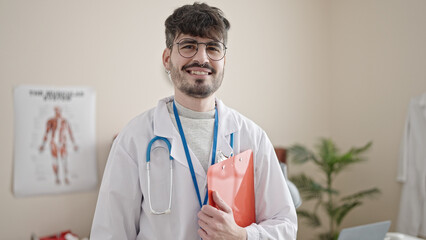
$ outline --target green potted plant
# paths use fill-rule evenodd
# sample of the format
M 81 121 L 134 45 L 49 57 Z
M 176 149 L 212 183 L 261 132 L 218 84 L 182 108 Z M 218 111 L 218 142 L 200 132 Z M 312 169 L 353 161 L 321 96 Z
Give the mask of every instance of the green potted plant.
M 333 188 L 333 182 L 337 174 L 352 164 L 367 160 L 361 155 L 371 147 L 371 141 L 364 146 L 359 148 L 354 147 L 342 154 L 331 139 L 322 138 L 316 148 L 317 152 L 315 153 L 303 146 L 298 144 L 291 146 L 288 150 L 289 160 L 297 164 L 303 164 L 308 162 L 312 162 L 319 168 L 320 172 L 325 178 L 325 182 L 318 182 L 312 178 L 304 174 L 291 177 L 290 180 L 297 186 L 304 201 L 312 200 L 316 202 L 312 211 L 304 210 L 297 210 L 299 218 L 306 220 L 307 224 L 312 227 L 319 227 L 323 225 L 318 215 L 318 209 L 323 208 L 328 216 L 328 231 L 319 234 L 319 239 L 324 240 L 336 240 L 338 237 L 340 224 L 346 215 L 354 208 L 361 205 L 365 197 L 370 197 L 380 193 L 379 189 L 373 188 L 357 192 L 347 196 L 339 197 L 340 193 L 337 189 Z

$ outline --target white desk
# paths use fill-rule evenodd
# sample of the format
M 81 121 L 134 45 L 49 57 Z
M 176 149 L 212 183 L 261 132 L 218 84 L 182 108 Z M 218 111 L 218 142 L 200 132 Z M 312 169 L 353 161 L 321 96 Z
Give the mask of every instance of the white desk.
M 389 232 L 388 234 L 387 232 L 385 239 L 383 240 L 425 240 L 420 238 L 415 237 L 400 233 L 394 232 Z

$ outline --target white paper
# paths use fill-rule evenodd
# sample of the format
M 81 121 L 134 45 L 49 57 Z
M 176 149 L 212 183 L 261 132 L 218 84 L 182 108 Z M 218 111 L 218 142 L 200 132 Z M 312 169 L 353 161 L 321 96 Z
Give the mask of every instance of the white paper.
M 53 87 L 24 85 L 14 88 L 14 134 L 14 181 L 13 188 L 15 196 L 24 196 L 61 193 L 91 190 L 96 188 L 97 182 L 95 123 L 96 95 L 93 89 L 85 87 Z

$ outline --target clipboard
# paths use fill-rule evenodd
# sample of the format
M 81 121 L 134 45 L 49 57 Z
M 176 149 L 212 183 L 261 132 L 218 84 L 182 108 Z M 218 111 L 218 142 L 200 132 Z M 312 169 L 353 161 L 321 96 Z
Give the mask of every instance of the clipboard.
M 209 205 L 218 208 L 214 202 L 212 197 L 213 191 L 217 191 L 223 200 L 232 208 L 235 222 L 241 227 L 245 227 L 256 222 L 255 213 L 254 175 L 253 160 L 253 154 L 252 150 L 246 150 L 246 151 L 215 164 L 209 167 L 207 174 L 208 193 Z

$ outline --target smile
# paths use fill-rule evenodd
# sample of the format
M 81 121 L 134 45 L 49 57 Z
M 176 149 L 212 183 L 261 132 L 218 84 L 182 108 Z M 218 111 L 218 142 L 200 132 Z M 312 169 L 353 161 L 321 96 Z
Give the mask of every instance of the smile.
M 189 74 L 196 75 L 209 75 L 212 73 L 204 71 L 189 70 L 187 71 Z
M 216 73 L 216 71 L 213 67 L 208 64 L 206 64 L 200 65 L 199 63 L 195 62 L 196 63 L 189 64 L 182 67 L 182 70 L 187 72 L 188 74 L 196 76 L 206 76 L 211 75 Z

